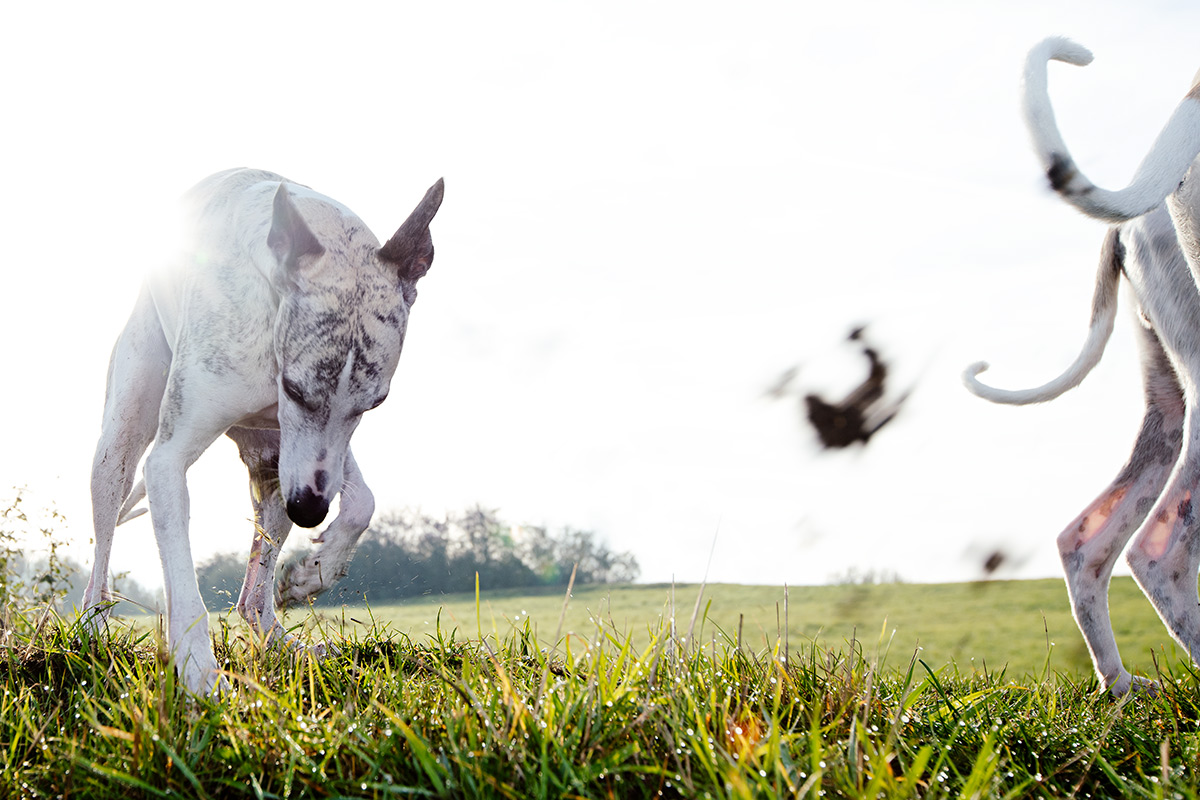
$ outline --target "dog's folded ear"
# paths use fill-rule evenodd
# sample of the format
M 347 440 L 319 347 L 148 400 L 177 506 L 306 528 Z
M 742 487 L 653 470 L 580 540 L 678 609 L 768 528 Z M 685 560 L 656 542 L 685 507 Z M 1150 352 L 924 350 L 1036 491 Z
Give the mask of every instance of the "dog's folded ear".
M 280 183 L 274 198 L 271 228 L 267 240 L 268 245 L 282 266 L 290 270 L 296 269 L 300 264 L 300 259 L 306 256 L 314 258 L 324 255 L 325 249 L 310 230 L 292 201 L 284 183 Z
M 426 274 L 432 262 L 434 251 L 429 225 L 439 208 L 443 198 L 444 182 L 440 178 L 426 193 L 423 199 L 395 233 L 378 251 L 379 260 L 395 266 L 402 283 L 406 284 L 406 297 L 417 280 Z

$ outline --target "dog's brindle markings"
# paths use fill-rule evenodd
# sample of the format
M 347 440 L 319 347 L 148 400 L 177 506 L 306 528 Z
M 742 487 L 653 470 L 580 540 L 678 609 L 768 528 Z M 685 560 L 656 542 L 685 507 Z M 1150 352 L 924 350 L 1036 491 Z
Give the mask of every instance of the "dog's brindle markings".
M 1140 351 L 1146 407 L 1142 425 L 1128 461 L 1111 485 L 1060 534 L 1058 541 L 1074 613 L 1104 687 L 1117 696 L 1154 682 L 1132 676 L 1123 666 L 1112 631 L 1106 596 L 1113 564 L 1132 537 L 1127 559 L 1136 579 L 1174 638 L 1200 663 L 1200 606 L 1197 594 L 1197 573 L 1200 566 L 1200 516 L 1192 498 L 1200 485 L 1200 295 L 1199 179 L 1192 174 L 1192 164 L 1200 150 L 1200 85 L 1195 85 L 1182 101 L 1126 189 L 1112 192 L 1095 187 L 1078 169 L 1059 136 L 1047 91 L 1047 61 L 1058 60 L 1080 65 L 1090 62 L 1090 52 L 1067 40 L 1053 37 L 1034 47 L 1026 61 L 1025 105 L 1027 122 L 1050 184 L 1064 199 L 1090 216 L 1118 223 L 1106 237 L 1093 305 L 1091 333 L 1079 359 L 1060 378 L 1034 390 L 1006 392 L 982 385 L 975 377 L 987 365 L 975 364 L 963 376 L 970 390 L 995 402 L 1020 403 L 1047 401 L 1079 383 L 1099 360 L 1112 327 L 1119 277 L 1125 275 L 1138 305 Z
M 235 442 L 249 473 L 256 531 L 237 610 L 266 642 L 292 642 L 275 616 L 274 604 L 301 603 L 341 578 L 356 542 L 372 517 L 374 502 L 348 444 L 363 413 L 384 401 L 398 362 L 417 283 L 429 268 L 434 255 L 429 226 L 442 201 L 443 185 L 439 180 L 383 247 L 359 218 L 338 202 L 269 172 L 238 168 L 209 177 L 184 196 L 189 238 L 181 254 L 148 280 L 113 351 L 109 369 L 103 424 L 91 475 L 96 557 L 82 606 L 98 626 L 109 606 L 108 563 L 115 525 L 136 515 L 133 506 L 146 495 L 163 566 L 169 646 L 184 685 L 199 693 L 223 686 L 209 640 L 207 613 L 199 592 L 189 544 L 186 470 L 216 438 L 225 433 Z M 275 585 L 276 559 L 293 523 L 307 528 L 320 524 L 340 492 L 339 514 L 317 538 L 320 548 Z M 148 447 L 143 481 L 134 487 L 135 468 Z

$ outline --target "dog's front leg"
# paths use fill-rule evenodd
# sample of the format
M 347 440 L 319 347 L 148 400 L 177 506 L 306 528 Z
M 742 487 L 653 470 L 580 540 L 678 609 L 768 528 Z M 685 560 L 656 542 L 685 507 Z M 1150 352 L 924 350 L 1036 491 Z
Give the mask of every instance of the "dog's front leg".
M 276 616 L 274 604 L 274 579 L 277 560 L 291 527 L 285 508 L 276 491 L 254 501 L 256 524 L 254 538 L 246 573 L 237 604 L 238 612 L 263 643 L 270 645 L 281 641 L 290 642 L 292 638 L 285 630 Z
M 281 608 L 301 604 L 329 588 L 344 575 L 358 539 L 370 523 L 375 507 L 373 494 L 367 486 L 349 448 L 346 454 L 343 485 L 341 489 L 339 515 L 314 541 L 321 544 L 317 551 L 289 570 L 280 580 L 278 602 Z
M 189 540 L 190 503 L 185 472 L 221 431 L 219 425 L 210 435 L 196 432 L 208 427 L 186 428 L 171 418 L 169 409 L 164 408 L 163 419 L 156 442 L 148 455 L 144 468 L 145 486 L 163 571 L 169 649 L 174 659 L 177 672 L 189 690 L 199 694 L 222 688 L 226 684 L 219 674 L 209 635 L 208 614 L 199 591 Z
M 292 526 L 279 491 L 278 466 L 280 435 L 278 430 L 260 430 L 235 427 L 226 433 L 238 445 L 239 453 L 249 472 L 250 492 L 254 512 L 255 532 L 246 574 L 237 604 L 238 612 L 265 645 L 291 639 L 276 617 L 274 605 L 275 568 L 278 557 Z

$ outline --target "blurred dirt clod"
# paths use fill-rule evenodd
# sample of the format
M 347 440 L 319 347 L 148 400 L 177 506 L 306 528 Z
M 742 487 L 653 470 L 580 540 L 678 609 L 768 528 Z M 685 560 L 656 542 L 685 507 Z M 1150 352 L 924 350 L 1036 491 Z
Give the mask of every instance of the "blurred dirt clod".
M 831 402 L 816 393 L 808 393 L 803 396 L 802 413 L 815 430 L 824 449 L 842 449 L 858 443 L 865 445 L 881 428 L 894 419 L 908 395 L 908 391 L 889 404 L 884 404 L 889 366 L 881 359 L 877 350 L 865 342 L 865 327 L 856 327 L 847 337 L 849 341 L 862 343 L 862 351 L 869 363 L 869 371 L 865 380 L 840 401 Z M 767 392 L 768 396 L 780 398 L 787 394 L 787 387 L 798 373 L 798 367 L 786 370 Z

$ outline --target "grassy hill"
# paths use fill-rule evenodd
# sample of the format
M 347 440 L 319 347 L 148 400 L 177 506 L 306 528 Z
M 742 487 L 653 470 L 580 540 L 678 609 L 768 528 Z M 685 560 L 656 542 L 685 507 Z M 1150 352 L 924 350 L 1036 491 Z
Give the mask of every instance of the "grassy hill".
M 1167 637 L 1130 580 L 1115 585 L 1113 603 L 1130 663 L 1161 678 L 1159 689 L 1116 700 L 1096 690 L 1058 581 L 946 585 L 839 586 L 788 590 L 789 660 L 777 656 L 784 616 L 782 587 L 708 586 L 695 638 L 686 642 L 697 586 L 583 587 L 571 597 L 559 640 L 560 594 L 486 593 L 369 609 L 352 606 L 316 617 L 292 614 L 292 622 L 314 622 L 338 649 L 321 661 L 281 648 L 265 652 L 225 616 L 215 629 L 216 652 L 233 690 L 219 697 L 194 697 L 179 689 L 154 625 L 113 626 L 98 639 L 46 609 L 5 609 L 0 616 L 0 797 L 477 797 L 482 798 L 919 797 L 923 798 L 1112 797 L 1200 797 L 1199 674 L 1165 656 L 1154 670 L 1148 654 Z M 875 658 L 881 631 L 892 644 L 884 665 Z M 1048 631 L 1055 677 L 1043 680 Z M 910 661 L 918 640 L 924 665 Z M 862 648 L 845 645 L 856 631 Z
M 1050 650 L 1050 670 L 1084 676 L 1091 672 L 1090 658 L 1072 617 L 1062 579 L 941 584 L 848 585 L 788 588 L 786 613 L 788 640 L 792 650 L 816 643 L 825 649 L 842 649 L 855 637 L 870 654 L 883 642 L 890 666 L 905 668 L 917 646 L 921 659 L 934 668 L 953 661 L 961 671 L 1007 669 L 1010 677 L 1042 673 Z M 479 633 L 504 636 L 529 619 L 541 641 L 548 644 L 558 628 L 564 597 L 562 591 L 484 591 L 477 608 L 475 594 L 434 596 L 369 608 L 348 607 L 337 615 L 366 624 L 371 618 L 418 641 L 440 624 L 443 631 L 458 629 L 462 637 L 476 638 Z M 662 585 L 578 586 L 570 599 L 562 629 L 592 639 L 600 622 L 608 632 L 632 638 L 637 647 L 673 615 L 679 635 L 687 634 L 700 585 Z M 716 584 L 705 587 L 695 634 L 702 644 L 721 631 L 736 642 L 740 623 L 743 645 L 754 650 L 770 649 L 782 635 L 785 611 L 783 587 Z M 1114 578 L 1110 600 L 1114 625 L 1126 664 L 1136 671 L 1154 672 L 1153 658 L 1177 660 L 1176 647 L 1131 577 Z

